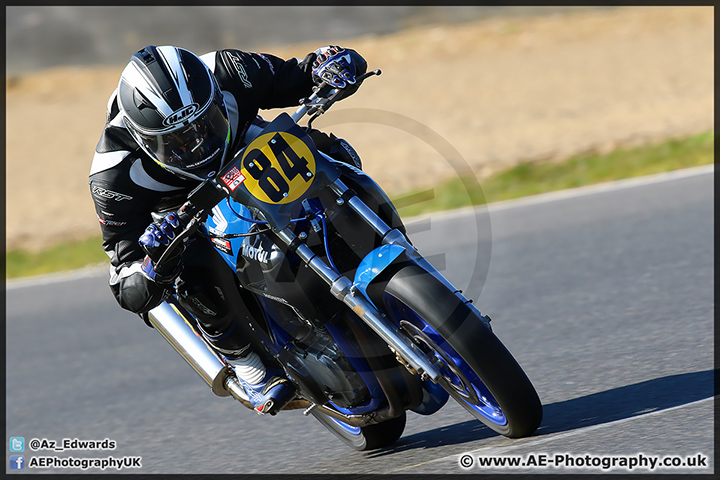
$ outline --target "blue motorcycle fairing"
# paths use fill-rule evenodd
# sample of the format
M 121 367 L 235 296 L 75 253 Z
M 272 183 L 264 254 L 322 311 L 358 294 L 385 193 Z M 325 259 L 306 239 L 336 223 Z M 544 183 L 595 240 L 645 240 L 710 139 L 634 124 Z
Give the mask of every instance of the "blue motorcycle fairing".
M 248 208 L 230 198 L 221 201 L 215 206 L 202 227 L 204 233 L 218 235 L 247 233 L 253 224 L 239 217 L 252 218 L 252 213 Z M 379 408 L 384 400 L 384 396 L 375 377 L 367 372 L 369 368 L 365 362 L 361 360 L 361 355 L 352 348 L 342 333 L 336 329 L 330 328 L 330 332 L 357 370 L 359 375 L 367 385 L 371 395 L 369 402 L 349 408 L 345 408 L 333 403 L 333 407 L 346 414 L 362 414 L 371 412 Z M 280 299 L 271 300 L 259 294 L 258 299 L 267 316 L 269 331 L 266 339 L 268 347 L 277 354 L 294 339 L 283 326 L 278 313 L 275 309 L 275 301 Z M 232 270 L 236 271 L 240 255 L 243 255 L 243 244 L 247 242 L 243 236 L 234 238 L 210 238 L 215 248 Z
M 205 222 L 201 227 L 202 233 L 207 234 L 219 235 L 243 233 L 247 233 L 253 224 L 238 217 L 238 212 L 247 218 L 251 218 L 252 214 L 248 208 L 228 197 L 220 202 L 212 209 Z M 242 249 L 243 237 L 235 238 L 212 238 L 210 239 L 216 249 L 234 272 L 238 261 L 238 256 Z
M 366 291 L 369 284 L 384 270 L 405 251 L 404 247 L 392 244 L 387 244 L 376 248 L 366 255 L 360 263 L 357 268 L 354 280 L 354 286 L 375 306 Z
M 250 250 L 247 237 L 233 237 L 233 235 L 248 233 L 255 223 L 247 220 L 253 217 L 252 210 L 230 197 L 226 197 L 215 205 L 201 228 L 203 233 L 212 235 L 210 239 L 217 251 L 233 271 L 238 272 L 238 265 L 242 262 L 241 257 L 246 257 L 248 252 L 243 249 Z M 369 413 L 379 408 L 386 400 L 377 380 L 359 353 L 354 351 L 347 338 L 340 332 L 328 325 L 331 334 L 340 347 L 346 354 L 370 392 L 370 398 L 360 404 L 344 408 L 335 402 L 329 402 L 339 411 L 348 415 Z M 372 280 L 406 250 L 402 247 L 397 245 L 382 245 L 366 255 L 356 270 L 355 283 L 367 298 L 365 290 Z M 267 316 L 269 335 L 266 339 L 270 348 L 277 354 L 293 341 L 273 307 L 274 301 L 281 300 L 275 297 L 271 300 L 260 294 L 259 299 Z M 420 411 L 436 411 L 445 403 L 435 394 L 431 394 L 429 400 L 426 395 L 423 404 L 417 407 Z M 213 235 L 222 237 L 227 234 L 227 238 L 213 238 Z

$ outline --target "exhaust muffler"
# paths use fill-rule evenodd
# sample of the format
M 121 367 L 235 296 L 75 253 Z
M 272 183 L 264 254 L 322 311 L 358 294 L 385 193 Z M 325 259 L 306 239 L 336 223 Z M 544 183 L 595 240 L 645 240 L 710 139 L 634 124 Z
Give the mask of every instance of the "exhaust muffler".
M 214 394 L 221 397 L 232 396 L 249 408 L 253 408 L 246 393 L 235 377 L 232 367 L 223 361 L 220 357 L 207 343 L 188 318 L 172 303 L 165 301 L 148 312 L 149 321 L 157 330 L 209 386 Z

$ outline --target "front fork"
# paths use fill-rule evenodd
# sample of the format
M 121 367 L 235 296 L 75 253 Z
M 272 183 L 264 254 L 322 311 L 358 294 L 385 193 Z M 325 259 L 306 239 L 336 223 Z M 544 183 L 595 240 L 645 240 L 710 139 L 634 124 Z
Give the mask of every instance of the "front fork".
M 390 228 L 383 220 L 358 197 L 356 195 L 348 199 L 347 203 L 357 214 L 364 218 L 377 234 L 380 235 L 383 244 L 388 245 L 397 245 L 404 248 L 404 250 L 409 259 L 439 280 L 447 289 L 451 291 L 465 304 L 475 313 L 480 317 L 487 327 L 491 328 L 489 322 L 489 317 L 484 316 L 473 304 L 471 300 L 465 297 L 459 289 L 458 289 L 429 263 L 399 230 Z M 341 199 L 349 190 L 347 186 L 339 179 L 329 186 Z
M 408 366 L 421 375 L 422 379 L 437 383 L 441 373 L 434 364 L 397 325 L 391 321 L 363 294 L 359 285 L 352 282 L 331 268 L 294 234 L 289 227 L 277 232 L 278 236 L 311 268 L 331 287 L 331 293 L 346 305 L 378 334 Z M 392 229 L 373 211 L 338 178 L 329 187 L 338 195 L 338 204 L 345 203 L 370 225 L 381 238 L 384 245 L 395 245 L 403 248 L 408 257 L 426 270 L 434 275 L 472 309 L 476 310 L 479 316 L 484 319 L 470 301 L 423 258 L 398 229 Z

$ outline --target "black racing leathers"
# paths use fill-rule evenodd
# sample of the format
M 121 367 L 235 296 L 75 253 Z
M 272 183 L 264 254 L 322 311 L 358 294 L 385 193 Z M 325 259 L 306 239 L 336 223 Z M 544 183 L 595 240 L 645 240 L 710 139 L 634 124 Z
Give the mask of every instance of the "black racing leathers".
M 96 150 L 89 177 L 89 183 L 103 237 L 103 247 L 111 262 L 109 285 L 121 307 L 136 313 L 144 313 L 158 305 L 168 292 L 168 286 L 155 283 L 140 268 L 145 255 L 137 241 L 152 220 L 152 213 L 177 209 L 184 201 L 188 193 L 197 186 L 197 182 L 181 178 L 165 170 L 150 159 L 132 138 L 124 126 L 119 110 L 115 91 L 108 102 L 107 121 Z M 310 95 L 313 87 L 310 61 L 294 59 L 284 60 L 273 55 L 253 53 L 230 49 L 208 53 L 200 57 L 214 73 L 222 90 L 229 117 L 231 133 L 230 148 L 226 158 L 230 158 L 245 145 L 246 134 L 254 128 L 259 110 L 299 105 L 299 100 Z

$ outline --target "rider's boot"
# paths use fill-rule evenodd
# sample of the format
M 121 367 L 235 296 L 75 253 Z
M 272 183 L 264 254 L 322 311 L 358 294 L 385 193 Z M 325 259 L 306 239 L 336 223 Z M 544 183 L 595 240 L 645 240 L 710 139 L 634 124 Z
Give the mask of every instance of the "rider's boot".
M 296 390 L 294 384 L 289 381 L 281 370 L 267 369 L 256 352 L 252 351 L 251 346 L 233 311 L 227 307 L 222 296 L 216 296 L 214 289 L 198 285 L 190 287 L 183 283 L 177 287 L 181 304 L 198 319 L 198 327 L 203 336 L 216 351 L 225 357 L 235 371 L 238 380 L 246 392 L 254 409 L 260 414 L 269 413 L 274 415 L 294 398 Z
M 297 387 L 284 376 L 282 371 L 266 368 L 259 356 L 256 352 L 248 349 L 247 353 L 242 357 L 230 360 L 239 382 L 249 397 L 251 403 L 258 414 L 269 414 L 274 415 L 294 399 Z
M 252 350 L 250 344 L 242 340 L 235 330 L 235 321 L 224 331 L 211 334 L 200 323 L 200 330 L 205 338 L 215 350 L 225 356 L 235 372 L 239 382 L 247 394 L 254 409 L 260 414 L 275 414 L 293 400 L 296 390 L 295 385 L 285 377 L 282 371 L 274 369 L 267 369 L 258 354 Z

